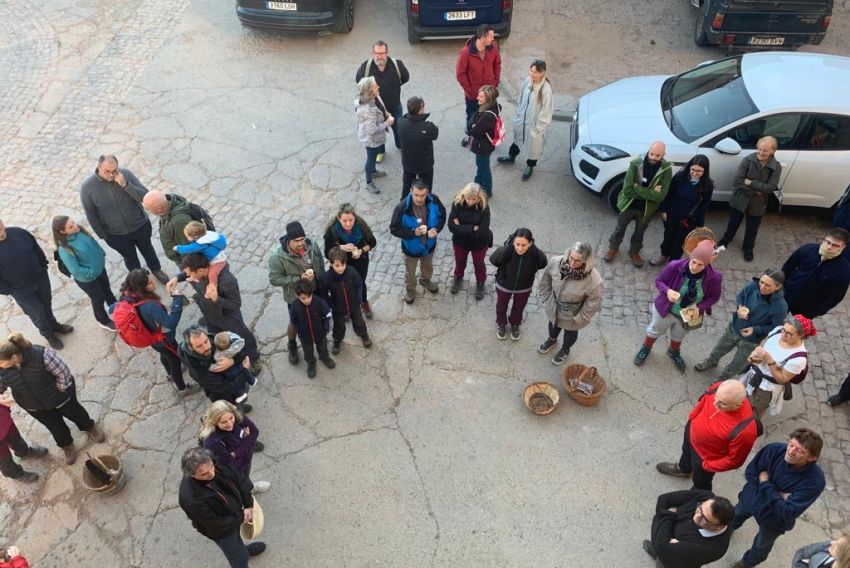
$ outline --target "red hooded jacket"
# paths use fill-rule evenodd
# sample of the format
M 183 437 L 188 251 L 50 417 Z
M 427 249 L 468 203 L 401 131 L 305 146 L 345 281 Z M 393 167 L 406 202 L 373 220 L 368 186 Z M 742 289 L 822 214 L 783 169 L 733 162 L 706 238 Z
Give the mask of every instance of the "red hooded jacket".
M 703 395 L 689 415 L 689 432 L 691 446 L 703 460 L 702 466 L 706 471 L 721 472 L 736 469 L 744 463 L 757 437 L 757 425 L 754 419 L 730 441 L 728 436 L 740 423 L 753 415 L 753 411 L 749 401 L 745 399 L 736 411 L 722 411 L 717 409 L 714 403 L 716 394 L 712 392 Z M 721 382 L 717 382 L 707 389 L 714 392 L 720 386 Z
M 20 555 L 13 558 L 7 562 L 3 561 L 0 561 L 0 568 L 29 568 L 29 565 L 27 561 L 24 557 Z
M 480 88 L 485 85 L 498 86 L 500 80 L 501 66 L 501 59 L 497 44 L 493 42 L 489 47 L 485 48 L 483 61 L 480 56 L 475 44 L 477 37 L 473 35 L 460 51 L 456 64 L 456 77 L 464 92 L 465 98 L 471 100 L 476 99 Z

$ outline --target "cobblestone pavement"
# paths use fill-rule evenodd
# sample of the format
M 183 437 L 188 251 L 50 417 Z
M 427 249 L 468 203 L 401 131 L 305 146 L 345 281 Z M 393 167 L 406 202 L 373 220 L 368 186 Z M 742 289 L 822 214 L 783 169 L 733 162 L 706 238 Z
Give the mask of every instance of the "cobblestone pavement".
M 484 301 L 476 302 L 466 287 L 455 297 L 445 292 L 453 262 L 447 231 L 441 235 L 434 264 L 442 290 L 436 295 L 421 292 L 414 306 L 403 305 L 403 268 L 398 244 L 387 231 L 400 182 L 399 155 L 389 148 L 379 197 L 365 192 L 361 175 L 363 155 L 353 136 L 353 71 L 369 50 L 376 28 L 415 73 L 404 94 L 423 93 L 432 119 L 441 127 L 435 188 L 445 203 L 470 175 L 472 159 L 459 149 L 462 108 L 451 71 L 457 42 L 406 46 L 401 2 L 361 2 L 352 35 L 283 38 L 239 29 L 231 7 L 195 0 L 144 0 L 134 3 L 6 0 L 0 8 L 0 127 L 0 218 L 33 231 L 49 252 L 49 218 L 63 212 L 82 220 L 77 189 L 100 153 L 115 153 L 149 188 L 176 191 L 207 207 L 232 243 L 228 253 L 243 290 L 244 312 L 261 342 L 265 370 L 251 400 L 267 451 L 255 459 L 254 475 L 275 484 L 261 499 L 267 512 L 269 552 L 251 563 L 258 566 L 644 566 L 648 563 L 637 550 L 648 529 L 655 495 L 671 489 L 671 481 L 654 475 L 652 463 L 673 457 L 687 411 L 712 378 L 689 371 L 680 377 L 658 349 L 639 373 L 631 364 L 654 294 L 654 268 L 635 269 L 624 261 L 600 266 L 607 286 L 601 315 L 581 336 L 571 360 L 597 365 L 612 387 L 601 407 L 586 410 L 569 402 L 544 422 L 529 416 L 517 400 L 529 379 L 558 382 L 558 371 L 535 352 L 545 318 L 532 297 L 521 342 L 500 343 L 494 338 L 492 284 Z M 153 354 L 131 350 L 95 325 L 84 293 L 53 271 L 56 314 L 76 327 L 63 353 L 76 373 L 81 399 L 110 435 L 106 445 L 89 449 L 121 456 L 130 479 L 123 492 L 107 499 L 87 494 L 80 480 L 80 466 L 62 467 L 56 455 L 31 467 L 45 478 L 33 487 L 0 482 L 0 542 L 15 541 L 36 566 L 216 566 L 220 553 L 191 529 L 176 502 L 180 454 L 192 444 L 205 403 L 201 396 L 177 400 Z M 377 346 L 367 353 L 348 337 L 338 369 L 307 382 L 303 369 L 286 363 L 284 306 L 280 293 L 268 287 L 266 261 L 287 220 L 299 218 L 317 239 L 338 203 L 350 200 L 379 236 L 368 283 L 376 315 L 369 327 Z M 845 526 L 850 505 L 850 433 L 846 411 L 822 404 L 848 371 L 849 300 L 817 322 L 819 333 L 809 344 L 812 372 L 780 417 L 768 421 L 767 441 L 781 440 L 795 425 L 810 424 L 825 433 L 828 490 L 774 553 L 785 565 L 793 549 Z M 565 123 L 554 123 L 541 164 L 528 184 L 518 182 L 518 170 L 495 165 L 494 232 L 498 243 L 516 226 L 531 226 L 542 249 L 554 255 L 580 237 L 604 251 L 614 220 L 605 204 L 579 188 L 568 172 Z M 737 290 L 763 267 L 779 265 L 796 246 L 820 237 L 829 224 L 824 213 L 786 209 L 765 219 L 753 266 L 744 263 L 734 245 L 716 264 L 724 273 L 724 300 L 704 327 L 687 338 L 683 352 L 690 366 L 709 349 L 727 322 Z M 563 105 L 601 81 L 602 71 L 579 81 L 568 69 L 588 65 L 563 45 L 575 15 L 557 2 L 528 1 L 503 49 L 507 73 L 517 77 L 531 55 L 564 61 L 553 74 Z M 628 41 L 620 29 L 615 43 L 623 49 L 608 78 L 639 72 L 623 64 L 624 54 L 647 51 L 653 15 L 626 13 L 617 12 L 643 29 Z M 652 60 L 653 71 L 673 71 L 706 58 L 683 33 L 674 34 L 667 53 Z M 10 300 L 0 296 L 0 332 L 17 329 L 35 338 L 35 330 Z M 53 448 L 44 430 L 16 410 L 15 417 L 28 439 Z M 743 475 L 728 472 L 717 479 L 718 493 L 734 498 Z M 832 30 L 837 37 L 850 19 L 847 3 L 837 7 Z M 119 257 L 109 250 L 108 269 L 116 288 L 124 273 Z M 658 222 L 647 232 L 647 256 L 661 239 Z M 724 226 L 724 207 L 716 206 L 709 215 L 713 228 Z M 750 525 L 732 548 L 739 555 L 753 531 Z M 825 49 L 850 55 L 848 45 L 832 39 Z M 691 15 L 683 5 L 668 16 L 679 23 Z M 199 315 L 192 306 L 182 325 Z

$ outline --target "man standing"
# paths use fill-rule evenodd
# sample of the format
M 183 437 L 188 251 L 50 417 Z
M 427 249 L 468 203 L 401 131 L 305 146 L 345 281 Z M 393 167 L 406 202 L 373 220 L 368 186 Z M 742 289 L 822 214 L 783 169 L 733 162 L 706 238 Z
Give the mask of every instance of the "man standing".
M 269 261 L 269 277 L 271 285 L 281 287 L 291 320 L 291 309 L 294 302 L 298 301 L 295 291 L 295 284 L 302 279 L 312 283 L 314 292 L 325 273 L 325 266 L 321 248 L 315 239 L 307 238 L 300 222 L 294 221 L 287 224 L 285 235 L 279 239 L 280 243 L 271 254 Z M 297 331 L 294 325 L 290 322 L 287 328 L 288 348 L 288 361 L 295 366 L 299 361 L 296 339 Z
M 151 224 L 142 206 L 142 201 L 147 190 L 133 173 L 126 169 L 119 168 L 117 158 L 112 155 L 101 155 L 95 172 L 81 184 L 81 200 L 88 221 L 93 231 L 112 248 L 121 254 L 128 271 L 141 267 L 136 248 L 140 251 L 153 275 L 163 283 L 168 282 L 168 276 L 161 270 L 161 266 L 151 241 L 152 231 Z
M 398 122 L 398 135 L 401 141 L 403 172 L 402 200 L 408 195 L 413 181 L 418 178 L 423 180 L 427 188 L 432 188 L 434 168 L 433 142 L 438 136 L 438 127 L 428 120 L 429 114 L 425 113 L 425 103 L 421 97 L 415 96 L 407 100 L 407 113 Z
M 756 566 L 766 560 L 777 538 L 794 527 L 796 519 L 816 500 L 825 488 L 824 471 L 816 464 L 823 446 L 823 441 L 820 435 L 807 428 L 798 428 L 790 434 L 788 443 L 771 443 L 762 448 L 746 468 L 746 483 L 739 496 L 739 502 L 735 508 L 735 516 L 732 526 L 733 530 L 739 529 L 748 518 L 755 517 L 759 529 L 751 547 L 732 568 L 746 568 Z
M 734 510 L 728 499 L 717 497 L 709 491 L 703 490 L 674 491 L 660 495 L 657 501 L 656 512 L 652 522 L 651 540 L 643 540 L 643 549 L 655 560 L 658 568 L 699 568 L 722 558 L 728 549 L 732 532 L 728 528 L 734 516 Z
M 678 463 L 660 462 L 655 466 L 661 474 L 683 477 L 693 477 L 693 488 L 711 491 L 713 478 L 716 473 L 736 469 L 744 463 L 758 435 L 757 424 L 751 405 L 746 399 L 746 390 L 743 384 L 734 378 L 712 385 L 701 397 L 689 416 L 685 427 L 681 455 Z
M 24 229 L 16 227 L 7 227 L 0 219 L 0 294 L 12 296 L 22 310 L 31 320 L 33 324 L 53 349 L 60 350 L 65 346 L 56 334 L 67 334 L 72 332 L 74 328 L 67 324 L 59 324 L 52 310 L 52 292 L 47 270 L 48 263 L 44 253 L 36 241 L 33 235 Z
M 643 266 L 644 262 L 639 253 L 643 245 L 644 232 L 655 214 L 660 204 L 667 195 L 672 177 L 672 167 L 664 158 L 666 148 L 663 142 L 657 141 L 652 144 L 645 156 L 638 156 L 630 162 L 617 203 L 617 208 L 620 213 L 618 217 L 616 227 L 609 240 L 609 249 L 604 260 L 610 263 L 616 256 L 629 224 L 634 220 L 635 226 L 630 243 L 629 255 L 634 265 L 639 268 Z
M 850 263 L 843 254 L 850 239 L 850 232 L 840 228 L 834 228 L 829 231 L 820 244 L 814 243 L 801 246 L 786 261 L 782 268 L 785 275 L 785 297 L 791 314 L 801 314 L 811 319 L 825 314 L 842 301 L 850 284 Z
M 236 471 L 220 460 L 216 460 L 212 452 L 203 448 L 194 447 L 186 450 L 181 460 L 182 478 L 179 490 L 179 504 L 198 532 L 213 541 L 221 549 L 232 568 L 248 568 L 248 558 L 262 553 L 267 546 L 261 542 L 255 542 L 245 545 L 240 536 L 240 527 L 243 522 L 252 522 L 254 500 L 251 493 L 253 486 L 249 478 Z
M 456 62 L 456 79 L 464 91 L 466 119 L 464 128 L 466 129 L 479 107 L 477 96 L 480 88 L 485 85 L 497 87 L 500 81 L 501 65 L 501 58 L 495 39 L 495 32 L 493 26 L 486 24 L 480 24 L 476 30 L 475 36 L 471 37 L 461 49 Z M 465 136 L 461 142 L 462 146 L 466 147 L 469 143 L 469 139 Z
M 178 245 L 186 245 L 190 243 L 184 232 L 185 226 L 194 219 L 190 213 L 188 200 L 176 194 L 165 194 L 156 190 L 151 190 L 145 194 L 142 203 L 145 210 L 150 213 L 159 217 L 159 235 L 164 254 L 179 266 L 182 257 L 173 248 Z
M 390 231 L 393 236 L 400 238 L 405 265 L 405 302 L 411 304 L 415 301 L 416 289 L 416 266 L 421 263 L 419 283 L 432 293 L 439 292 L 438 285 L 431 280 L 433 273 L 433 253 L 435 249 L 437 235 L 443 229 L 446 219 L 446 211 L 444 206 L 436 195 L 432 195 L 422 179 L 418 179 L 413 184 L 410 194 L 396 205 L 391 218 Z
M 355 80 L 357 83 L 366 76 L 373 76 L 379 88 L 380 98 L 384 106 L 383 111 L 392 115 L 396 121 L 391 126 L 393 132 L 396 148 L 402 148 L 397 128 L 397 122 L 403 112 L 400 92 L 401 86 L 410 81 L 409 72 L 401 60 L 388 57 L 388 46 L 384 41 L 380 40 L 373 45 L 373 58 L 363 62 L 357 71 Z M 383 159 L 383 154 L 379 154 L 376 161 L 380 163 Z

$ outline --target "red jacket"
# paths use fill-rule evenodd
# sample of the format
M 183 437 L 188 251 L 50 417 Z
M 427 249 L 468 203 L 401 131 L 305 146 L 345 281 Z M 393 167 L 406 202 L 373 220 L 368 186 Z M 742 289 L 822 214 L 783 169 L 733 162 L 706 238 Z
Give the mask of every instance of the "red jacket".
M 703 460 L 702 466 L 706 471 L 721 472 L 736 469 L 744 463 L 757 437 L 757 426 L 755 420 L 750 421 L 731 442 L 728 436 L 740 423 L 754 414 L 749 401 L 745 399 L 740 407 L 734 411 L 720 411 L 714 405 L 715 393 L 703 395 L 689 415 L 689 432 L 691 446 Z M 721 383 L 717 382 L 707 390 L 716 390 Z
M 7 562 L 0 561 L 0 568 L 29 568 L 29 565 L 27 561 L 24 557 L 19 555 L 13 558 Z
M 501 66 L 501 59 L 497 44 L 494 42 L 484 50 L 484 59 L 482 60 L 475 45 L 476 37 L 472 36 L 460 51 L 456 64 L 456 77 L 464 92 L 466 99 L 472 100 L 476 99 L 480 88 L 485 85 L 498 86 L 500 80 Z

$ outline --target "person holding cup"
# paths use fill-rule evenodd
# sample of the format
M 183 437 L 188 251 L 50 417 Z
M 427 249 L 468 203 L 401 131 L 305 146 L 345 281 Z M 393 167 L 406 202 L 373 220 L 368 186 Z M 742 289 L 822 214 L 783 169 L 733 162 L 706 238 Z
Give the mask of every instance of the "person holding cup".
M 351 266 L 361 276 L 362 284 L 360 307 L 363 314 L 368 320 L 374 316 L 367 295 L 367 278 L 371 251 L 377 246 L 377 241 L 370 227 L 356 212 L 352 204 L 343 202 L 326 228 L 324 235 L 324 254 L 327 259 L 332 248 L 338 247 L 347 254 L 347 265 Z
M 720 375 L 720 379 L 728 379 L 742 372 L 747 367 L 747 358 L 760 341 L 774 328 L 781 325 L 788 311 L 782 288 L 786 275 L 780 270 L 771 268 L 764 271 L 759 278 L 754 278 L 739 291 L 736 297 L 737 308 L 729 324 L 708 356 L 694 366 L 695 370 L 702 372 L 717 366 L 721 358 L 734 349 L 735 353 L 732 359 L 724 368 Z

